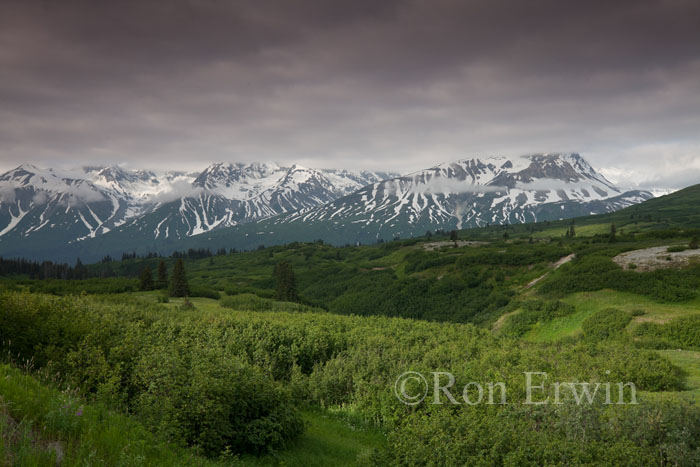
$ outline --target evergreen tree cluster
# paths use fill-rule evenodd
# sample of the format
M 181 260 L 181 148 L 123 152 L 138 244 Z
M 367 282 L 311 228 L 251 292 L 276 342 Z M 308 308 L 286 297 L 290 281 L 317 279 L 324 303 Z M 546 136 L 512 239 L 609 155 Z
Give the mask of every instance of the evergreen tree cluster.
M 73 280 L 86 279 L 91 276 L 86 266 L 78 259 L 75 265 L 71 267 L 67 264 L 55 263 L 47 261 L 41 263 L 28 260 L 22 258 L 16 259 L 5 259 L 0 256 L 0 276 L 11 275 L 27 275 L 32 279 L 56 279 Z
M 146 259 L 151 259 L 160 257 L 159 253 L 154 252 L 150 252 L 144 255 L 139 256 L 135 251 L 130 253 L 122 253 L 122 261 L 141 258 Z M 105 263 L 107 259 L 111 262 L 111 258 L 108 256 L 101 261 Z
M 177 259 L 197 259 L 208 258 L 213 256 L 211 250 L 203 248 L 199 249 L 193 249 L 191 248 L 186 251 L 179 252 L 177 251 L 172 253 L 171 257 Z

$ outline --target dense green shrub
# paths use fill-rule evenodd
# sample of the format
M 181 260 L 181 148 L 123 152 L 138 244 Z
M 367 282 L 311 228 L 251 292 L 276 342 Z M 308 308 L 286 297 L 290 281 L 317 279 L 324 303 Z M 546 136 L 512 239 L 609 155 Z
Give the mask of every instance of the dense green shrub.
M 292 439 L 302 432 L 303 424 L 293 408 L 291 395 L 270 379 L 259 369 L 207 341 L 193 340 L 179 334 L 173 334 L 171 330 L 163 329 L 168 337 L 161 345 L 145 348 L 134 370 L 135 383 L 142 388 L 134 403 L 135 410 L 145 418 L 154 430 L 181 444 L 199 447 L 207 456 L 217 455 L 228 449 L 232 452 L 265 452 Z
M 191 286 L 189 296 L 192 297 L 199 297 L 208 298 L 216 300 L 220 300 L 221 296 L 219 292 L 213 289 L 207 287 L 199 286 Z
M 458 416 L 447 410 L 436 411 L 429 416 L 419 413 L 409 414 L 399 429 L 392 431 L 388 438 L 388 447 L 375 462 L 380 465 L 484 465 L 534 466 L 549 465 L 599 465 L 614 466 L 673 465 L 689 467 L 700 464 L 700 410 L 694 405 L 684 403 L 676 405 L 666 404 L 658 406 L 631 406 L 605 410 L 598 407 L 546 406 L 533 407 L 513 406 L 498 408 L 479 406 L 460 410 Z
M 643 323 L 636 327 L 635 331 L 635 335 L 647 339 L 645 344 L 655 343 L 657 347 L 668 348 L 700 349 L 700 316 L 695 315 L 685 317 L 677 318 L 670 322 L 663 324 L 647 322 Z
M 482 247 L 469 250 L 462 254 L 456 262 L 456 268 L 462 270 L 477 265 L 519 266 L 530 265 L 543 262 L 554 262 L 571 253 L 569 249 L 562 247 L 547 245 L 509 245 L 505 248 L 490 248 Z
M 594 314 L 584 320 L 582 324 L 582 329 L 586 339 L 596 341 L 621 336 L 625 329 L 632 319 L 632 315 L 626 312 L 612 308 L 596 311 Z
M 414 251 L 406 255 L 405 260 L 406 260 L 405 271 L 407 274 L 423 271 L 430 268 L 454 264 L 458 256 L 443 254 L 436 252 L 428 252 L 421 248 Z
M 94 279 L 74 280 L 62 280 L 56 279 L 34 280 L 26 281 L 29 286 L 29 290 L 34 293 L 45 293 L 62 296 L 65 295 L 80 295 L 81 293 L 96 294 L 113 294 L 118 293 L 133 292 L 138 290 L 139 280 L 130 278 L 92 278 Z

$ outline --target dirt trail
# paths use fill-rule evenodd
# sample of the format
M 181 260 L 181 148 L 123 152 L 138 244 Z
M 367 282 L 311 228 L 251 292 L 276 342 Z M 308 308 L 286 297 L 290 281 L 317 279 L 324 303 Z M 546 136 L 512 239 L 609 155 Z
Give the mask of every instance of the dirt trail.
M 564 264 L 569 263 L 575 256 L 574 252 L 571 254 L 560 259 L 553 264 L 552 270 L 556 270 Z M 535 285 L 547 276 L 551 271 L 549 271 L 544 274 L 528 283 L 525 288 L 525 290 L 532 288 Z
M 510 316 L 516 313 L 518 311 L 516 310 L 509 313 L 507 313 L 499 317 L 492 327 L 492 331 L 496 331 L 500 329 L 507 319 Z M 556 262 L 552 264 L 552 270 L 556 270 L 563 265 L 571 261 L 576 255 L 572 253 L 570 255 L 563 257 Z M 523 290 L 528 290 L 536 284 L 547 276 L 551 271 L 549 271 L 544 274 L 528 283 Z

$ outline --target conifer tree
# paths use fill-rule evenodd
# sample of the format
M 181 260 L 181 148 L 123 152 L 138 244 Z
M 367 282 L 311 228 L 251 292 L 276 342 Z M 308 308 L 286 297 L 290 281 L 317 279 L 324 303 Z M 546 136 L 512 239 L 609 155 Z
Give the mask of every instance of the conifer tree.
M 159 263 L 157 271 L 157 280 L 155 285 L 157 289 L 168 289 L 168 276 L 167 267 L 164 261 L 162 259 Z
M 276 284 L 276 299 L 284 301 L 298 301 L 299 299 L 296 287 L 296 281 L 292 266 L 287 261 L 282 261 L 276 265 L 274 272 L 274 276 Z
M 76 263 L 74 267 L 73 274 L 73 278 L 76 279 L 86 279 L 88 274 L 87 275 L 87 270 L 86 266 L 84 266 L 80 259 L 81 258 L 77 258 Z
M 154 286 L 153 278 L 152 273 L 150 266 L 146 265 L 142 270 L 140 276 L 140 285 L 139 287 L 141 291 L 146 291 L 153 290 Z
M 170 297 L 185 297 L 189 295 L 189 288 L 186 276 L 183 259 L 179 258 L 175 264 L 172 275 L 170 284 L 169 293 Z
M 614 224 L 611 224 L 611 226 L 609 238 L 609 242 L 612 243 L 616 242 L 616 228 Z

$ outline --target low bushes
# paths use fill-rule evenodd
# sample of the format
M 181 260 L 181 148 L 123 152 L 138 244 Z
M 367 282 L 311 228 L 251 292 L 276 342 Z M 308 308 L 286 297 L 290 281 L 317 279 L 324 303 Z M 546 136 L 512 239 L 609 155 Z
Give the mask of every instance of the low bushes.
M 292 405 L 288 391 L 260 366 L 248 361 L 246 349 L 229 346 L 229 339 L 214 327 L 191 313 L 174 316 L 172 311 L 122 298 L 118 304 L 115 299 L 98 299 L 86 296 L 57 298 L 19 293 L 0 294 L 0 340 L 6 352 L 21 359 L 31 358 L 36 365 L 63 376 L 71 387 L 79 387 L 82 394 L 137 414 L 145 423 L 179 444 L 197 447 L 208 456 L 215 456 L 226 450 L 233 452 L 259 452 L 277 447 L 302 432 L 301 419 Z
M 190 286 L 190 290 L 189 297 L 199 297 L 208 298 L 216 300 L 220 300 L 221 296 L 219 292 L 213 289 L 207 287 L 197 286 Z
M 668 323 L 662 324 L 646 322 L 636 327 L 635 331 L 635 335 L 641 338 L 648 345 L 663 348 L 674 348 L 693 349 L 700 350 L 700 316 L 697 315 L 678 318 Z
M 654 438 L 653 427 L 625 418 L 639 434 L 611 437 L 604 407 L 570 406 L 566 416 L 522 406 L 525 371 L 547 371 L 551 381 L 633 381 L 640 390 L 674 390 L 683 382 L 675 367 L 655 352 L 636 349 L 614 341 L 529 344 L 507 337 L 497 337 L 475 326 L 377 317 L 342 316 L 325 313 L 214 311 L 181 312 L 130 298 L 67 297 L 61 298 L 14 293 L 0 294 L 0 328 L 3 353 L 35 358 L 36 364 L 68 376 L 70 385 L 97 400 L 133 412 L 149 427 L 180 444 L 194 446 L 211 456 L 223 452 L 256 452 L 282 445 L 300 432 L 301 426 L 294 407 L 303 401 L 316 405 L 349 407 L 367 422 L 380 425 L 390 434 L 387 450 L 371 459 L 375 465 L 418 464 L 461 465 L 510 463 L 539 465 L 582 458 L 593 464 L 622 458 L 659 460 L 667 455 L 663 443 L 672 441 L 681 443 L 671 455 L 693 459 L 697 449 L 692 441 L 700 432 L 683 420 L 672 420 L 668 433 L 688 432 L 689 440 L 680 442 L 668 434 Z M 470 381 L 503 381 L 508 388 L 510 405 L 465 407 L 424 405 L 410 408 L 397 400 L 393 390 L 396 378 L 409 369 L 429 376 L 431 371 L 448 370 L 456 376 L 456 389 Z M 532 314 L 547 318 L 571 311 L 559 302 L 535 302 L 523 305 Z M 624 456 L 614 457 L 617 449 L 623 450 Z
M 282 302 L 267 298 L 263 298 L 252 294 L 243 293 L 235 295 L 223 297 L 219 302 L 222 307 L 236 310 L 249 311 L 280 311 L 297 312 L 318 311 L 320 310 L 302 304 L 291 302 Z
M 625 329 L 632 319 L 631 314 L 614 308 L 607 309 L 598 311 L 583 321 L 582 328 L 586 339 L 594 341 L 604 340 L 609 338 L 621 336 Z

